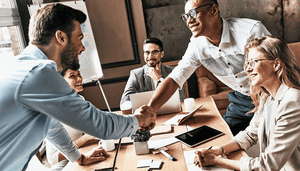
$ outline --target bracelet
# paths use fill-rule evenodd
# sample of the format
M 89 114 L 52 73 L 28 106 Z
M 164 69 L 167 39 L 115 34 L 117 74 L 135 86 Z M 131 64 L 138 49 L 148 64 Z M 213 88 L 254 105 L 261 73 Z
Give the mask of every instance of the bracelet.
M 226 156 L 225 151 L 223 147 L 224 146 L 221 146 L 222 150 L 222 155 L 223 157 Z

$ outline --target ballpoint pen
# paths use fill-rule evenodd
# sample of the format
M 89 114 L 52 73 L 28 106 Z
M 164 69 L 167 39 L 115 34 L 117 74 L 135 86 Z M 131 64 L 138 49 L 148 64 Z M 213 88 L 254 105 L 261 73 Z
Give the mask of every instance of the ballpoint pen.
M 171 160 L 174 161 L 176 161 L 175 157 L 172 156 L 163 150 L 161 150 L 159 151 Z
M 210 146 L 207 150 L 213 149 L 212 148 L 213 146 Z M 199 162 L 198 160 L 195 164 L 196 167 Z

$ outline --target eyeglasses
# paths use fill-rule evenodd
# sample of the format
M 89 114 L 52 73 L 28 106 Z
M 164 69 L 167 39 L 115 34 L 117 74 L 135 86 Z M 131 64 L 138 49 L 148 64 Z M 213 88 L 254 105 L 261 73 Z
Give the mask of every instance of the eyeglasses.
M 248 67 L 253 68 L 256 66 L 254 65 L 260 61 L 269 60 L 274 60 L 272 59 L 253 59 L 255 60 L 251 60 L 245 61 L 244 69 L 247 70 Z
M 150 56 L 150 52 L 152 55 L 155 55 L 159 53 L 160 52 L 162 51 L 159 50 L 153 50 L 152 52 L 146 51 L 144 51 L 144 54 L 148 56 L 149 54 Z
M 205 4 L 207 5 L 203 5 L 193 9 L 189 10 L 190 11 L 186 14 L 184 13 L 180 16 L 182 20 L 186 23 L 187 23 L 187 21 L 189 18 L 190 17 L 194 19 L 198 18 L 197 17 L 197 11 L 195 10 L 197 10 L 204 7 L 210 5 L 214 5 L 212 4 Z

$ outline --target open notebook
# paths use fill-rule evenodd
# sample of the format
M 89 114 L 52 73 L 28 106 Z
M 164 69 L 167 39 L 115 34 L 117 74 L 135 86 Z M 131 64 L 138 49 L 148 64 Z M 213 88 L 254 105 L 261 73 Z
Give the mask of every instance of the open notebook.
M 157 115 L 167 114 L 172 113 L 180 112 L 181 110 L 181 104 L 179 94 L 179 90 L 177 89 L 176 91 L 166 103 L 158 110 Z M 143 105 L 147 105 L 151 98 L 154 93 L 154 91 L 146 91 L 148 92 L 143 92 L 132 94 L 130 94 L 130 98 L 132 105 L 133 112 L 141 106 Z

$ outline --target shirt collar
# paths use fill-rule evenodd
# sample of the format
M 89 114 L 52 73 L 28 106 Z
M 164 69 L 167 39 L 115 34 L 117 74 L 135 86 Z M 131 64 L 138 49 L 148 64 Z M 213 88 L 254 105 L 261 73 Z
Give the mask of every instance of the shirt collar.
M 222 18 L 223 25 L 222 32 L 221 40 L 220 45 L 222 45 L 224 43 L 230 43 L 230 38 L 229 29 L 229 25 L 227 21 Z
M 282 99 L 284 95 L 289 88 L 288 86 L 282 83 L 278 89 L 274 98 L 275 100 L 280 102 Z
M 32 44 L 29 44 L 24 50 L 22 54 L 30 54 L 34 56 L 34 58 L 42 60 L 47 60 L 52 64 L 55 66 L 55 67 L 57 71 L 57 66 L 56 62 L 53 62 L 55 61 L 49 59 L 43 51 L 41 50 L 36 46 Z

